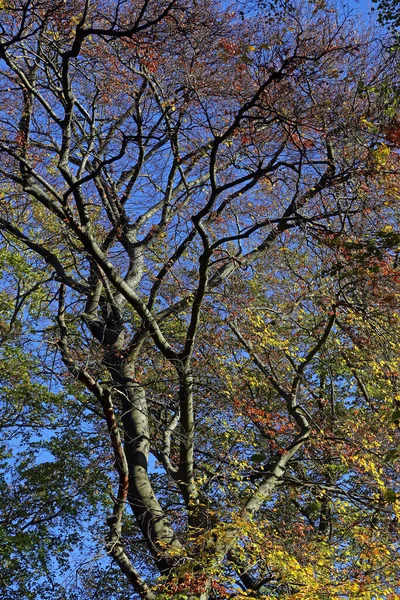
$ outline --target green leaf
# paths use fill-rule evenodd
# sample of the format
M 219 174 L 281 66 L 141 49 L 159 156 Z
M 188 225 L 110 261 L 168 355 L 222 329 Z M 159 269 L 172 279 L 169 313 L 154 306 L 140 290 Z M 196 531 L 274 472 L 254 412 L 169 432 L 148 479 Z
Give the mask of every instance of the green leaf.
M 392 503 L 396 502 L 397 498 L 397 494 L 396 494 L 395 490 L 394 490 L 390 488 L 386 488 L 385 492 L 384 497 L 386 501 Z
M 391 416 L 391 420 L 392 422 L 396 421 L 400 419 L 400 410 L 398 409 L 393 412 Z
M 320 502 L 316 500 L 307 505 L 304 509 L 304 513 L 308 516 L 310 516 L 319 512 L 321 508 L 321 504 Z
M 384 462 L 393 464 L 395 462 L 400 458 L 400 445 L 395 448 L 390 449 L 385 455 L 384 460 Z
M 263 462 L 267 458 L 265 454 L 261 453 L 254 453 L 250 458 L 251 461 L 255 463 L 259 463 Z

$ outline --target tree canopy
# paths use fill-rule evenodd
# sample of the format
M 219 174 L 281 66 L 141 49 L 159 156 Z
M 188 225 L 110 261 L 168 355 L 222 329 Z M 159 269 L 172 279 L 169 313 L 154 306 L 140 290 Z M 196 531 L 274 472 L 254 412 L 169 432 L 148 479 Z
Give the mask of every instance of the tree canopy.
M 398 56 L 380 29 L 366 28 L 350 13 L 328 2 L 302 1 L 274 3 L 198 0 L 2 0 L 0 15 L 0 312 L 1 546 L 0 586 L 4 600 L 253 599 L 398 599 L 400 411 L 399 363 L 400 141 Z
M 381 23 L 387 25 L 393 30 L 397 29 L 400 23 L 400 16 L 399 5 L 398 0 L 372 0 L 377 3 L 375 8 L 378 12 L 378 18 Z

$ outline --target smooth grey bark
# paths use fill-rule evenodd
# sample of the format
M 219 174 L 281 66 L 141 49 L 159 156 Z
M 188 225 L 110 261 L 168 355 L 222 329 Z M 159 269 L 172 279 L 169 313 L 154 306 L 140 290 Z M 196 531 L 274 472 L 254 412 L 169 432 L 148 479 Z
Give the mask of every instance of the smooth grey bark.
M 145 390 L 135 379 L 135 368 L 133 363 L 128 361 L 128 363 L 122 364 L 114 374 L 114 382 L 117 387 L 122 406 L 122 419 L 124 435 L 124 447 L 129 473 L 129 486 L 128 501 L 153 556 L 161 573 L 168 572 L 174 565 L 174 561 L 167 557 L 169 547 L 181 548 L 181 544 L 177 538 L 164 512 L 155 495 L 149 478 L 148 463 L 150 448 L 150 437 L 147 400 Z

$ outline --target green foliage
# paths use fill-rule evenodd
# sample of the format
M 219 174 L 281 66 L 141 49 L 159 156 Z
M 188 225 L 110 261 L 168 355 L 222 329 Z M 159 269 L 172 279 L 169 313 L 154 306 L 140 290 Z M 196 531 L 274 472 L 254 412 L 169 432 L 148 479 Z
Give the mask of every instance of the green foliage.
M 398 28 L 400 24 L 400 9 L 398 0 L 373 0 L 377 4 L 376 9 L 378 12 L 378 18 L 381 23 L 385 24 L 394 29 Z

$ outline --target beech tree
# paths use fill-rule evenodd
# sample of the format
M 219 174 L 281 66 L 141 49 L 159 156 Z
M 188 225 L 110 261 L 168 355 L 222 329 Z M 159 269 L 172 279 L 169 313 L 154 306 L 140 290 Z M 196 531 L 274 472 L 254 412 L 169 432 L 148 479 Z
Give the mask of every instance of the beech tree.
M 400 397 L 399 386 L 399 126 L 397 118 L 398 61 L 379 31 L 361 30 L 350 15 L 324 2 L 299 2 L 268 6 L 240 2 L 124 0 L 2 0 L 0 30 L 1 309 L 2 497 L 0 506 L 3 559 L 0 581 L 6 599 L 249 598 L 391 598 L 398 598 L 398 480 Z

